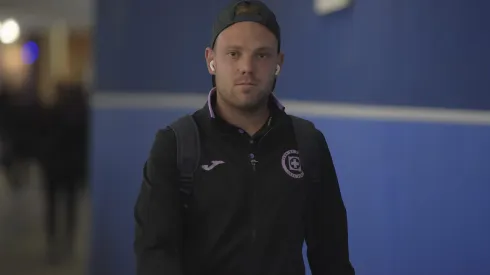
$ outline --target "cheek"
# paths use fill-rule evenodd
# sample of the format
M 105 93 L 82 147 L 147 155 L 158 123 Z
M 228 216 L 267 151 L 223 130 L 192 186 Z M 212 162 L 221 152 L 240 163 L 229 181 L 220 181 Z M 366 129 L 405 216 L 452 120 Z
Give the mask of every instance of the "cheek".
M 259 74 L 261 79 L 264 83 L 266 86 L 270 82 L 275 78 L 275 66 L 273 69 L 269 66 L 265 67 L 262 67 L 259 72 L 261 74 Z
M 227 64 L 221 64 L 221 66 L 217 69 L 216 73 L 217 77 L 221 78 L 224 81 L 228 82 L 233 80 L 234 78 L 234 72 L 235 72 L 233 67 Z
M 221 69 L 216 71 L 216 80 L 219 85 L 225 87 L 230 86 L 234 79 L 230 72 L 230 71 L 225 68 L 221 67 Z
M 221 73 L 226 75 L 230 75 L 233 74 L 234 70 L 236 70 L 235 66 L 234 66 L 233 62 L 222 62 L 220 63 L 221 67 Z
M 263 76 L 267 78 L 274 76 L 276 71 L 277 63 L 273 62 L 270 60 L 264 60 L 258 63 L 257 66 L 257 68 L 261 74 Z

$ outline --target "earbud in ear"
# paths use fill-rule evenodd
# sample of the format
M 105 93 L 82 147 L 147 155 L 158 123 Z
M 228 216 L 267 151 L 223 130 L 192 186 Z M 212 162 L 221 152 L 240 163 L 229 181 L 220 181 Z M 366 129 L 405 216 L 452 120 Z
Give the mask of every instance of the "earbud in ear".
M 211 71 L 215 72 L 215 68 L 214 61 L 215 60 L 210 61 L 209 65 L 211 70 Z
M 279 64 L 278 66 L 277 64 L 276 69 L 275 75 L 278 76 L 281 70 L 281 66 Z

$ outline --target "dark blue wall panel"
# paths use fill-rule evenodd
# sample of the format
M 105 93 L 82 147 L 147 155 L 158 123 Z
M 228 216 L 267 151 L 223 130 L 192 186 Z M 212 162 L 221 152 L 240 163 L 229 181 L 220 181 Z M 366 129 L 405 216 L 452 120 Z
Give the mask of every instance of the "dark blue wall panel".
M 328 139 L 338 172 L 349 217 L 352 259 L 360 275 L 449 275 L 490 274 L 490 234 L 490 201 L 488 197 L 490 190 L 490 154 L 490 127 L 406 122 L 392 122 L 331 118 L 312 118 Z M 142 168 L 157 129 L 164 127 L 185 111 L 128 109 L 122 110 L 96 109 L 94 115 L 92 178 L 94 217 L 94 237 L 92 251 L 92 275 L 120 274 L 133 275 L 134 257 L 132 253 L 133 229 L 133 208 L 142 178 Z
M 319 17 L 313 13 L 313 0 L 268 0 L 269 4 L 276 12 L 283 29 L 284 47 L 286 62 L 277 91 L 282 97 L 298 99 L 375 104 L 433 106 L 457 108 L 490 109 L 490 18 L 488 14 L 490 2 L 482 0 L 471 1 L 459 0 L 440 1 L 436 0 L 379 0 L 357 1 L 352 9 L 329 16 Z M 211 26 L 218 9 L 228 0 L 191 1 L 131 0 L 98 0 L 96 43 L 98 87 L 103 90 L 161 91 L 182 92 L 207 92 L 210 87 L 210 80 L 205 67 L 204 50 L 209 41 Z

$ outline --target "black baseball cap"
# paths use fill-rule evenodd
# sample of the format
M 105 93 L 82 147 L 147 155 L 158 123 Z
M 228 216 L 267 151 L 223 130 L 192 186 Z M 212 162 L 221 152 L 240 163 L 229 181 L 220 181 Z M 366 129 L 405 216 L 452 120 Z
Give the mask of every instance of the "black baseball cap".
M 276 36 L 278 43 L 278 51 L 280 51 L 280 40 L 281 42 L 280 28 L 275 15 L 262 1 L 252 0 L 235 0 L 220 12 L 218 17 L 213 26 L 212 34 L 211 47 L 213 48 L 219 34 L 224 30 L 234 24 L 240 22 L 255 22 L 264 26 L 272 32 Z

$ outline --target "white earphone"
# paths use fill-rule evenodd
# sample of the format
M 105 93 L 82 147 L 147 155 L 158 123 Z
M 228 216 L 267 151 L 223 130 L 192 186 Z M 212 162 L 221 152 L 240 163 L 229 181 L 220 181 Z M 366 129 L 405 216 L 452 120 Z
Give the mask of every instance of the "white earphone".
M 276 70 L 275 75 L 278 76 L 281 70 L 281 66 L 279 64 L 276 66 Z

